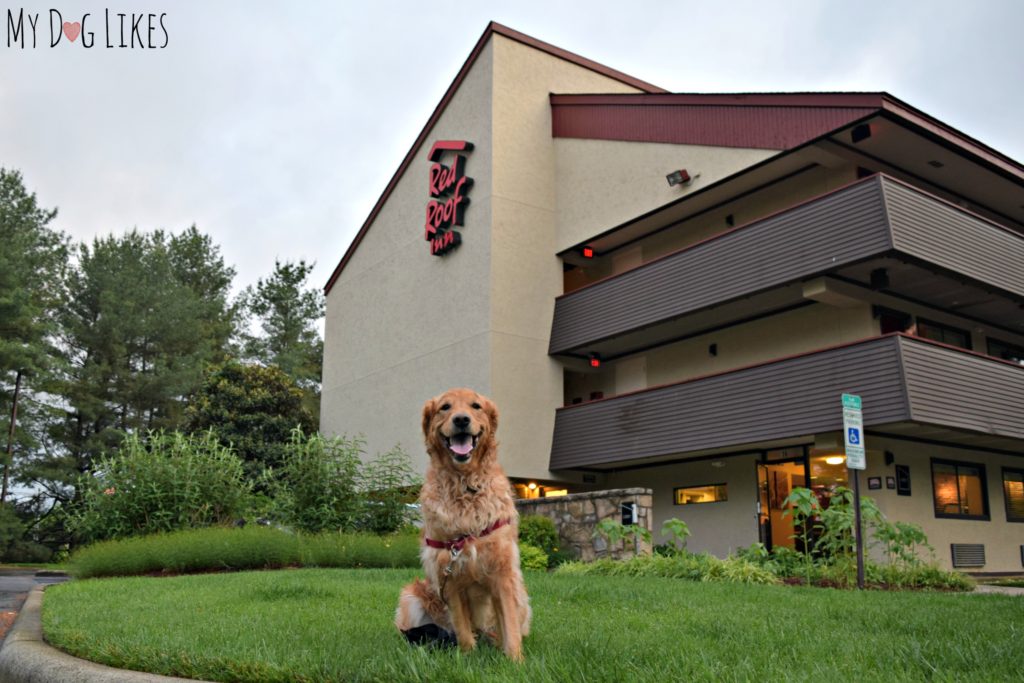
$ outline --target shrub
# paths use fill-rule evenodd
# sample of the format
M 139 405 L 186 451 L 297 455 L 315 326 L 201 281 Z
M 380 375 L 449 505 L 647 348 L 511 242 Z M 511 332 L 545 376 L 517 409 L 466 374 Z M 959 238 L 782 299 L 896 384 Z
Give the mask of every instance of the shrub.
M 316 418 L 303 406 L 304 393 L 287 374 L 277 367 L 229 361 L 223 365 L 209 369 L 200 388 L 191 399 L 185 411 L 185 432 L 212 431 L 222 445 L 232 447 L 243 461 L 247 477 L 255 481 L 265 468 L 278 468 L 283 462 L 291 431 L 297 427 L 306 431 L 315 430 Z
M 613 518 L 605 518 L 598 522 L 593 533 L 593 537 L 602 537 L 606 542 L 610 550 L 619 547 L 621 543 L 632 541 L 636 543 L 643 541 L 650 543 L 653 537 L 649 530 L 636 524 L 624 525 L 618 520 Z
M 285 513 L 287 522 L 306 532 L 318 532 L 324 530 L 355 529 L 362 506 L 358 493 L 358 488 L 363 442 L 357 438 L 338 437 L 329 439 L 317 434 L 306 437 L 300 429 L 294 429 L 288 444 L 281 475 L 284 486 L 276 493 Z
M 279 482 L 275 487 L 275 496 L 284 521 L 305 532 L 366 530 L 375 533 L 392 533 L 407 523 L 410 515 L 409 504 L 415 499 L 418 479 L 406 453 L 396 448 L 364 464 L 365 444 L 363 439 L 342 437 L 327 438 L 317 434 L 306 436 L 297 429 L 292 432 Z
M 681 552 L 670 556 L 658 555 L 633 557 L 627 560 L 617 561 L 605 558 L 590 563 L 572 562 L 564 564 L 557 569 L 558 573 L 578 576 L 587 575 L 626 576 L 651 576 L 713 582 L 770 584 L 779 583 L 779 579 L 770 571 L 746 560 L 734 558 L 723 560 L 706 553 L 698 554 Z
M 519 536 L 520 542 L 537 547 L 549 554 L 558 550 L 559 540 L 555 524 L 550 518 L 542 515 L 528 515 L 521 518 L 519 524 Z
M 378 536 L 367 534 L 326 533 L 313 535 L 293 534 L 279 529 L 264 527 L 214 528 L 167 533 L 101 542 L 77 550 L 68 561 L 69 571 L 77 578 L 135 575 L 157 573 L 181 573 L 226 570 L 268 569 L 292 566 L 341 567 L 349 568 L 366 567 L 390 568 L 419 566 L 419 538 L 409 534 Z
M 100 460 L 91 476 L 83 476 L 80 483 L 81 501 L 68 512 L 68 525 L 71 531 L 84 540 L 98 540 L 222 524 L 235 520 L 244 508 L 251 487 L 244 481 L 242 462 L 210 433 L 185 436 L 179 433 L 151 432 L 145 440 L 134 434 L 126 437 L 116 455 Z
M 360 481 L 360 488 L 364 496 L 364 509 L 359 525 L 363 530 L 378 534 L 391 533 L 400 529 L 409 521 L 410 511 L 409 505 L 415 501 L 418 495 L 419 479 L 411 463 L 409 456 L 397 447 L 364 464 Z
M 687 539 L 691 534 L 688 526 L 684 521 L 677 518 L 671 518 L 664 522 L 661 532 L 662 535 L 670 537 L 670 541 L 666 544 L 668 547 L 668 552 L 663 551 L 663 554 L 669 555 L 683 553 L 686 547 Z
M 538 570 L 543 571 L 548 568 L 548 555 L 540 548 L 520 541 L 519 547 L 521 562 L 521 567 L 525 570 Z

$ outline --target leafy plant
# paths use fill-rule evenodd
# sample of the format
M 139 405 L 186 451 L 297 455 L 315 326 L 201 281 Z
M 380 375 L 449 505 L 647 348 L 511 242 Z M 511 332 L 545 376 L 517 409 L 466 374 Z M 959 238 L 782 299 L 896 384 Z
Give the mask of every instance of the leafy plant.
M 534 570 L 545 571 L 548 567 L 548 556 L 541 548 L 524 542 L 520 542 L 519 547 L 521 563 L 521 567 L 526 570 Z
M 918 555 L 918 549 L 927 549 L 934 557 L 934 549 L 928 542 L 927 537 L 919 525 L 912 523 L 897 521 L 893 522 L 883 521 L 874 529 L 874 538 L 883 546 L 890 564 L 901 564 L 907 567 L 921 566 L 921 560 Z
M 782 516 L 793 516 L 794 526 L 797 531 L 791 538 L 800 538 L 803 551 L 804 569 L 806 583 L 811 584 L 811 574 L 814 562 L 811 547 L 811 528 L 812 518 L 821 512 L 821 508 L 815 493 L 809 489 L 797 486 L 783 502 L 784 511 Z
M 689 527 L 684 521 L 677 518 L 672 518 L 665 521 L 661 530 L 661 535 L 670 537 L 669 546 L 678 553 L 684 552 L 686 548 L 687 539 L 691 534 Z
M 209 433 L 187 436 L 174 432 L 152 432 L 144 439 L 135 433 L 126 437 L 116 455 L 100 460 L 93 475 L 84 475 L 80 481 L 81 501 L 68 512 L 68 527 L 81 538 L 90 541 L 230 523 L 237 519 L 244 508 L 250 489 L 243 476 L 242 463 L 231 450 L 219 444 L 215 436 Z
M 549 554 L 558 551 L 559 538 L 554 521 L 544 515 L 526 515 L 519 520 L 519 538 L 521 542 L 537 547 Z
M 361 459 L 364 443 L 359 437 L 349 439 L 345 437 L 327 438 L 315 433 L 306 437 L 300 429 L 294 429 L 286 449 L 281 475 L 283 486 L 277 493 L 288 522 L 304 532 L 317 532 L 325 530 L 355 529 L 359 524 L 363 506 L 359 493 Z
M 619 520 L 612 518 L 606 518 L 601 520 L 596 524 L 593 536 L 605 539 L 609 548 L 618 547 L 620 543 L 631 540 L 635 543 L 642 541 L 650 543 L 652 539 L 652 533 L 645 528 L 635 524 L 623 525 Z
M 411 463 L 409 456 L 398 446 L 363 464 L 358 487 L 362 493 L 364 509 L 358 525 L 360 529 L 379 534 L 390 533 L 398 530 L 409 521 L 411 504 L 415 502 L 418 494 L 420 480 Z

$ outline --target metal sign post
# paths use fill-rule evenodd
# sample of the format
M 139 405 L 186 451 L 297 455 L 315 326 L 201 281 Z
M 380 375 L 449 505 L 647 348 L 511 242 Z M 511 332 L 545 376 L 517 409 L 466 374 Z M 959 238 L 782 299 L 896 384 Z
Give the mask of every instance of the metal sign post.
M 862 402 L 860 396 L 849 394 L 842 394 L 844 440 L 848 471 L 853 482 L 855 517 L 855 533 L 857 569 L 857 585 L 859 589 L 864 589 L 864 566 L 859 471 L 866 468 L 866 452 L 864 444 L 862 413 Z

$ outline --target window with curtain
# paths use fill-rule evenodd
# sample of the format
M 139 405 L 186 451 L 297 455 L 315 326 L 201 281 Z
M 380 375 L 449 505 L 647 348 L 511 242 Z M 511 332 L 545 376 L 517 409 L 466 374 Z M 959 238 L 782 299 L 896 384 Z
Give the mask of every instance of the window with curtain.
M 984 466 L 978 464 L 944 460 L 932 459 L 932 474 L 935 511 L 936 517 L 975 519 L 986 520 L 990 519 L 987 501 Z
M 1016 522 L 1024 522 L 1024 469 L 1003 468 L 1003 486 L 1006 509 L 1007 521 Z

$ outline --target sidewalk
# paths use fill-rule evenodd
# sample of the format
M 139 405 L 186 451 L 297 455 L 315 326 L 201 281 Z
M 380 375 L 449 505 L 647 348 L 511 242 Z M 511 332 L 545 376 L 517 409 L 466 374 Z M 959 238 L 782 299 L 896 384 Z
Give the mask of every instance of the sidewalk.
M 47 645 L 43 639 L 41 625 L 41 609 L 44 586 L 37 586 L 31 590 L 18 618 L 8 634 L 0 652 L 0 683 L 49 683 L 58 682 L 91 683 L 187 683 L 192 680 L 123 670 L 104 666 L 73 657 Z

